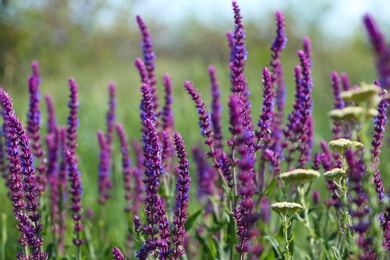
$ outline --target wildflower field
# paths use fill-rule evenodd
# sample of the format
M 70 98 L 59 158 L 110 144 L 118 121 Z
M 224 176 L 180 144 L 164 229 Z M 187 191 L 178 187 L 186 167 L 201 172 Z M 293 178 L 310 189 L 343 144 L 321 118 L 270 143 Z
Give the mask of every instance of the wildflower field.
M 372 46 L 374 62 L 368 65 L 377 70 L 377 79 L 351 83 L 347 73 L 329 70 L 325 89 L 333 95 L 312 94 L 317 82 L 311 70 L 318 64 L 312 60 L 316 49 L 309 37 L 303 37 L 295 57 L 288 57 L 288 64 L 281 63 L 287 40 L 285 17 L 281 11 L 275 11 L 275 35 L 269 50 L 269 62 L 265 68 L 256 68 L 256 79 L 248 78 L 246 39 L 243 17 L 238 2 L 232 1 L 232 31 L 226 33 L 226 44 L 230 52 L 225 65 L 207 66 L 188 64 L 200 77 L 179 83 L 173 78 L 185 70 L 179 67 L 170 74 L 156 57 L 153 39 L 142 16 L 134 17 L 140 32 L 141 46 L 138 59 L 133 62 L 139 75 L 125 90 L 112 81 L 99 90 L 83 87 L 77 77 L 56 81 L 42 73 L 38 61 L 31 62 L 31 74 L 26 81 L 25 95 L 13 95 L 13 90 L 2 85 L 0 96 L 3 127 L 0 135 L 1 209 L 0 259 L 7 259 L 305 259 L 390 259 L 390 211 L 388 171 L 387 109 L 389 100 L 387 90 L 390 86 L 390 50 L 373 17 L 368 14 L 362 19 Z M 287 71 L 294 76 L 294 81 L 285 84 Z M 123 68 L 124 80 L 128 75 L 128 68 Z M 316 110 L 316 102 L 327 104 Z M 79 74 L 82 79 L 95 76 Z

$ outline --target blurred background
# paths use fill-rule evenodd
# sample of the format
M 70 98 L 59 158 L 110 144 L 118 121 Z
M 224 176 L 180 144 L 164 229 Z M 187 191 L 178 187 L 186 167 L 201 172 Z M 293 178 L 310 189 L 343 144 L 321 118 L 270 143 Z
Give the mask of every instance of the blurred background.
M 105 129 L 105 115 L 108 108 L 108 81 L 115 81 L 117 88 L 118 109 L 117 120 L 123 123 L 129 138 L 140 138 L 139 101 L 140 78 L 134 64 L 135 58 L 142 57 L 141 38 L 135 19 L 137 13 L 143 17 L 150 30 L 156 55 L 156 74 L 158 78 L 158 92 L 162 94 L 162 75 L 168 72 L 173 82 L 175 124 L 189 148 L 202 140 L 198 126 L 196 110 L 192 101 L 182 87 L 184 80 L 192 81 L 208 104 L 211 99 L 207 68 L 211 63 L 215 66 L 222 90 L 224 134 L 228 138 L 227 111 L 226 106 L 230 88 L 229 71 L 229 51 L 225 33 L 234 29 L 231 0 L 166 0 L 0 0 L 0 85 L 13 97 L 16 113 L 25 121 L 28 104 L 27 78 L 31 73 L 31 61 L 38 60 L 42 76 L 41 93 L 49 93 L 53 96 L 59 124 L 66 124 L 68 95 L 68 78 L 74 77 L 80 88 L 80 128 L 78 140 L 78 153 L 85 192 L 84 203 L 89 206 L 97 199 L 98 146 L 95 133 L 99 129 Z M 320 141 L 330 139 L 331 123 L 326 114 L 334 107 L 329 75 L 331 71 L 346 72 L 352 84 L 359 84 L 363 81 L 371 83 L 376 77 L 374 56 L 362 23 L 362 17 L 367 11 L 374 16 L 385 35 L 390 36 L 390 18 L 390 3 L 380 0 L 316 0 L 282 1 L 239 0 L 246 32 L 248 56 L 245 72 L 250 90 L 254 120 L 258 120 L 262 103 L 261 69 L 270 63 L 270 46 L 275 34 L 275 23 L 274 12 L 279 9 L 285 13 L 288 42 L 281 59 L 283 64 L 287 89 L 286 114 L 290 112 L 295 88 L 293 76 L 294 66 L 298 64 L 297 51 L 302 48 L 302 37 L 309 36 L 312 42 L 314 89 L 313 87 L 315 140 L 315 152 Z M 121 183 L 119 148 L 116 152 L 114 183 Z M 112 236 L 121 242 L 124 238 L 119 229 L 112 229 Z M 114 222 L 126 229 L 125 216 L 115 216 L 122 220 Z M 110 206 L 114 211 L 122 211 L 123 205 L 119 203 Z M 43 112 L 42 128 L 45 132 L 46 113 Z M 115 196 L 123 196 L 121 189 L 115 189 Z M 45 111 L 43 101 L 40 108 Z
M 190 147 L 202 140 L 198 130 L 196 110 L 191 100 L 182 87 L 184 80 L 191 80 L 203 95 L 205 102 L 210 101 L 207 67 L 211 64 L 215 66 L 222 90 L 222 102 L 226 106 L 230 88 L 229 71 L 229 51 L 225 33 L 234 29 L 231 0 L 166 1 L 152 0 L 39 0 L 0 0 L 0 85 L 13 96 L 17 114 L 24 121 L 28 105 L 27 77 L 31 72 L 31 60 L 39 61 L 42 76 L 41 93 L 51 93 L 54 100 L 60 124 L 66 124 L 68 95 L 67 78 L 74 77 L 79 85 L 80 97 L 80 126 L 79 151 L 88 161 L 97 159 L 96 130 L 104 128 L 108 96 L 107 83 L 112 80 L 117 84 L 118 113 L 117 120 L 125 125 L 128 135 L 140 139 L 139 106 L 140 96 L 139 92 L 140 80 L 134 64 L 135 58 L 142 57 L 141 37 L 134 17 L 138 14 L 143 17 L 150 30 L 156 55 L 156 74 L 158 78 L 158 91 L 162 94 L 162 75 L 168 72 L 172 78 L 174 90 L 174 110 L 176 127 Z M 298 62 L 297 51 L 302 48 L 302 37 L 309 36 L 312 40 L 314 93 L 315 142 L 330 138 L 330 123 L 325 114 L 331 109 L 333 100 L 329 77 L 330 71 L 346 72 L 352 84 L 358 84 L 363 81 L 372 82 L 376 77 L 374 56 L 362 24 L 362 16 L 368 12 L 374 16 L 385 35 L 390 27 L 390 5 L 380 0 L 347 0 L 343 1 L 331 0 L 267 1 L 243 0 L 239 2 L 246 31 L 248 56 L 245 72 L 251 93 L 254 121 L 259 117 L 262 100 L 261 69 L 270 63 L 270 45 L 275 35 L 275 22 L 274 13 L 277 9 L 284 11 L 288 42 L 281 59 L 283 64 L 287 89 L 286 114 L 290 112 L 295 88 L 292 70 Z M 223 118 L 227 135 L 227 109 L 223 110 Z M 96 166 L 81 165 L 90 171 L 96 172 Z M 96 152 L 83 154 L 83 150 Z M 41 124 L 45 124 L 45 112 Z M 46 109 L 42 102 L 41 109 Z

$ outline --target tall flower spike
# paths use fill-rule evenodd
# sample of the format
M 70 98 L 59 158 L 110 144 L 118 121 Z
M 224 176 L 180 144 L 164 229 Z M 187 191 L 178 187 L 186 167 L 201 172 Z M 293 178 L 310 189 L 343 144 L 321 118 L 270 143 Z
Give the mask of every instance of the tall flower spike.
M 164 247 L 160 247 L 160 254 L 165 256 L 170 252 L 166 242 L 169 235 L 169 223 L 166 217 L 165 208 L 158 193 L 160 182 L 160 177 L 164 172 L 161 157 L 161 146 L 158 140 L 157 132 L 155 124 L 156 119 L 153 112 L 152 100 L 148 84 L 143 84 L 141 88 L 142 95 L 141 108 L 141 115 L 143 128 L 142 131 L 143 135 L 142 139 L 144 144 L 144 180 L 146 193 L 145 204 L 146 204 L 145 209 L 147 225 L 143 229 L 147 237 L 145 244 L 140 250 L 138 254 L 144 255 L 146 249 L 147 251 L 146 255 L 150 252 L 150 248 L 155 248 L 155 241 L 160 230 L 160 236 L 163 242 Z
M 312 110 L 312 100 L 310 94 L 311 94 L 312 84 L 311 73 L 310 68 L 311 64 L 311 60 L 308 59 L 310 56 L 303 51 L 298 51 L 298 55 L 300 60 L 302 71 L 301 87 L 300 104 L 300 110 L 299 112 L 301 116 L 300 119 L 300 144 L 298 147 L 298 149 L 301 154 L 299 158 L 299 164 L 302 168 L 308 161 L 307 150 L 310 146 L 310 142 L 312 142 L 309 135 L 310 127 L 310 121 Z
M 40 76 L 38 64 L 35 60 L 32 64 L 32 74 L 29 78 L 29 94 L 30 92 L 29 108 L 27 116 L 27 124 L 26 131 L 29 139 L 30 139 L 32 151 L 35 158 L 38 163 L 37 170 L 37 186 L 38 190 L 41 195 L 45 192 L 46 186 L 46 178 L 45 151 L 44 151 L 41 139 L 40 130 L 41 112 L 39 107 L 40 101 L 39 85 L 40 81 Z
M 165 98 L 165 103 L 161 113 L 162 117 L 161 119 L 162 121 L 162 128 L 167 131 L 169 129 L 171 132 L 174 128 L 174 120 L 172 108 L 173 99 L 172 92 L 172 85 L 171 80 L 169 74 L 165 74 L 163 77 L 164 86 L 165 91 L 165 95 L 164 100 Z
M 133 205 L 135 206 L 136 203 L 131 201 L 132 197 L 133 197 L 132 194 L 134 187 L 132 180 L 131 161 L 129 153 L 129 148 L 127 143 L 128 143 L 123 126 L 120 124 L 116 124 L 116 128 L 118 135 L 121 147 L 122 159 L 123 184 L 123 185 L 125 192 L 125 198 L 127 206 L 125 207 L 125 211 L 128 212 L 133 209 Z M 138 196 L 134 196 L 135 199 Z
M 375 188 L 378 195 L 379 203 L 382 204 L 383 199 L 385 195 L 381 175 L 380 177 L 380 172 L 378 168 L 380 163 L 380 159 L 379 156 L 381 152 L 382 142 L 384 135 L 385 127 L 387 119 L 386 118 L 386 110 L 389 105 L 388 100 L 382 99 L 378 105 L 378 115 L 374 119 L 374 124 L 375 126 L 372 133 L 373 139 L 371 143 L 373 148 L 371 149 L 371 153 L 373 157 L 373 161 L 371 164 L 374 170 L 374 178 Z
M 263 78 L 262 80 L 264 88 L 263 97 L 263 106 L 262 106 L 260 118 L 258 122 L 259 131 L 257 134 L 258 139 L 262 141 L 263 141 L 264 144 L 269 145 L 270 141 L 269 139 L 269 135 L 271 131 L 271 123 L 273 112 L 273 96 L 271 76 L 267 68 L 264 68 L 262 72 Z
M 237 236 L 240 241 L 235 247 L 237 251 L 240 255 L 242 260 L 245 254 L 250 250 L 250 240 L 253 234 L 252 229 L 253 226 L 257 220 L 253 210 L 255 202 L 252 198 L 255 193 L 254 178 L 255 176 L 253 171 L 255 163 L 254 152 L 251 148 L 246 145 L 246 139 L 250 138 L 247 132 L 243 132 L 243 143 L 239 147 L 238 151 L 241 156 L 237 164 L 240 170 L 238 177 L 241 183 L 239 184 L 238 194 L 241 198 L 238 206 L 234 212 L 234 216 L 236 220 L 238 228 L 237 232 Z
M 112 149 L 112 142 L 113 134 L 115 127 L 116 113 L 116 109 L 117 103 L 115 95 L 115 84 L 111 81 L 108 86 L 109 92 L 109 109 L 106 116 L 107 131 L 105 135 L 107 145 L 111 153 Z
M 186 210 L 188 206 L 189 199 L 190 183 L 191 179 L 189 170 L 190 166 L 187 157 L 187 153 L 185 150 L 185 146 L 181 136 L 176 132 L 173 137 L 174 144 L 177 156 L 179 160 L 179 178 L 176 185 L 176 203 L 175 218 L 173 222 L 174 226 L 172 233 L 172 242 L 174 246 L 172 249 L 172 255 L 174 259 L 179 259 L 185 252 L 183 245 L 184 239 L 184 235 L 187 233 L 184 226 L 188 213 Z
M 230 31 L 226 33 L 226 35 L 227 39 L 230 52 L 230 60 L 228 61 L 233 62 L 234 56 L 235 55 L 234 52 L 234 37 L 233 32 Z
M 99 155 L 99 167 L 98 171 L 99 179 L 98 177 L 99 183 L 99 188 L 98 192 L 99 196 L 98 201 L 101 204 L 105 204 L 110 197 L 110 188 L 111 190 L 113 184 L 112 183 L 110 179 L 110 161 L 109 154 L 110 154 L 108 145 L 107 140 L 104 136 L 103 132 L 99 131 L 97 133 L 97 137 L 99 145 L 100 150 Z
M 234 56 L 233 60 L 231 64 L 231 74 L 232 88 L 232 92 L 235 93 L 241 97 L 241 95 L 245 95 L 246 87 L 246 82 L 244 74 L 244 70 L 245 62 L 247 55 L 246 49 L 244 41 L 246 37 L 244 27 L 242 23 L 242 17 L 240 13 L 240 8 L 234 0 L 232 3 L 233 7 L 235 21 L 234 40 L 234 45 L 233 52 Z
M 206 137 L 207 138 L 206 143 L 208 146 L 213 147 L 214 143 L 213 138 L 212 140 L 213 133 L 210 115 L 208 111 L 206 111 L 206 106 L 202 99 L 201 100 L 201 95 L 195 90 L 191 82 L 187 81 L 184 83 L 184 87 L 192 98 L 196 105 L 197 110 L 199 115 L 199 126 L 201 131 L 201 135 Z
M 70 110 L 68 118 L 67 137 L 67 149 L 69 149 L 70 153 L 74 154 L 76 153 L 77 141 L 76 142 L 77 136 L 77 129 L 79 125 L 78 112 L 79 105 L 78 100 L 78 86 L 73 78 L 71 78 L 70 80 L 69 78 L 70 95 L 70 99 L 68 103 L 68 106 Z
M 279 59 L 281 52 L 285 47 L 287 42 L 287 38 L 284 27 L 285 27 L 284 18 L 283 13 L 279 10 L 277 10 L 275 14 L 276 21 L 277 27 L 276 32 L 276 36 L 273 41 L 271 46 L 271 50 L 273 51 L 272 57 L 273 61 L 275 61 Z
M 143 83 L 148 83 L 149 81 L 146 69 L 144 64 L 142 60 L 138 58 L 135 61 L 135 65 L 139 72 L 142 84 Z
M 211 83 L 211 93 L 212 97 L 211 114 L 211 120 L 213 128 L 214 134 L 214 138 L 215 148 L 218 150 L 222 150 L 223 146 L 223 139 L 221 123 L 221 115 L 222 107 L 220 103 L 220 96 L 221 96 L 219 84 L 216 75 L 215 69 L 214 67 L 210 65 L 208 69 Z
M 31 257 L 35 259 L 47 259 L 47 254 L 40 251 L 43 244 L 43 239 L 40 234 L 44 226 L 40 223 L 41 215 L 38 211 L 40 205 L 38 202 L 38 196 L 36 182 L 35 169 L 33 163 L 33 156 L 29 146 L 29 140 L 20 122 L 13 111 L 11 98 L 6 93 L 1 90 L 1 97 L 4 119 L 6 124 L 7 140 L 7 151 L 9 158 L 9 167 L 10 173 L 9 186 L 11 190 L 11 200 L 13 201 L 14 211 L 16 218 L 19 222 L 18 228 L 22 232 L 22 236 L 19 240 L 22 244 L 31 246 Z M 30 212 L 26 215 L 24 211 Z M 23 182 L 22 175 L 24 176 Z
M 163 151 L 162 156 L 163 164 L 166 172 L 170 172 L 174 166 L 172 163 L 174 155 L 174 149 L 171 140 L 172 133 L 174 130 L 174 119 L 172 109 L 172 103 L 173 99 L 172 94 L 172 87 L 170 78 L 168 74 L 165 74 L 163 78 L 165 94 L 164 98 L 165 102 L 164 106 L 161 112 L 161 121 L 162 129 L 159 133 L 159 137 L 161 142 Z
M 373 18 L 370 14 L 365 14 L 363 21 L 376 54 L 377 58 L 376 65 L 380 80 L 379 80 L 382 87 L 386 89 L 390 89 L 390 49 L 387 45 L 385 41 L 384 37 Z
M 339 78 L 337 72 L 332 72 L 330 76 L 331 78 L 331 84 L 333 89 L 334 103 L 334 109 L 341 109 L 345 107 L 345 104 L 343 100 L 340 95 L 341 89 Z M 338 121 L 333 121 L 333 130 L 332 128 L 333 138 L 331 139 L 337 139 L 342 137 L 342 123 Z
M 137 15 L 136 18 L 139 27 L 143 38 L 142 41 L 142 45 L 144 60 L 144 62 L 148 77 L 150 86 L 150 93 L 153 99 L 153 110 L 156 112 L 159 106 L 156 86 L 155 67 L 155 60 L 156 56 L 153 50 L 153 45 L 148 29 L 146 25 L 141 17 Z
M 68 103 L 69 111 L 67 131 L 66 138 L 67 143 L 66 146 L 67 152 L 65 153 L 65 157 L 68 173 L 68 177 L 70 185 L 69 193 L 71 194 L 71 199 L 72 203 L 70 209 L 74 212 L 72 216 L 74 223 L 74 230 L 76 234 L 76 238 L 73 240 L 74 246 L 75 244 L 78 250 L 79 259 L 81 254 L 80 247 L 85 242 L 81 238 L 81 231 L 83 230 L 82 219 L 83 218 L 82 211 L 81 196 L 83 191 L 82 189 L 81 174 L 78 165 L 78 158 L 76 157 L 77 137 L 77 129 L 79 124 L 78 113 L 79 104 L 78 101 L 78 87 L 74 79 L 69 79 L 70 95 L 70 99 Z

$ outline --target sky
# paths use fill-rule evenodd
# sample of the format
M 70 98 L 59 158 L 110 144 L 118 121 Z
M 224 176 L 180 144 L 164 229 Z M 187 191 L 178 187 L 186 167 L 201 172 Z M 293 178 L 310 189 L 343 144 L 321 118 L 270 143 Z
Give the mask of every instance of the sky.
M 361 21 L 364 14 L 368 12 L 374 15 L 374 16 L 382 28 L 390 28 L 390 0 L 267 0 L 237 0 L 245 20 L 247 19 L 264 22 L 265 27 L 268 25 L 266 21 L 260 20 L 262 16 L 268 13 L 273 12 L 279 9 L 283 11 L 289 10 L 293 12 L 296 19 L 299 25 L 304 28 L 305 24 L 318 23 L 322 30 L 326 33 L 336 37 L 348 36 L 354 31 L 350 29 L 362 28 Z M 230 28 L 232 19 L 231 0 L 225 0 L 126 0 L 112 0 L 111 3 L 114 7 L 121 8 L 126 7 L 135 14 L 139 14 L 146 19 L 155 19 L 164 24 L 169 25 L 179 24 L 187 18 L 191 17 L 206 24 L 228 28 Z M 109 21 L 111 16 L 116 14 L 107 12 L 104 15 L 105 21 Z

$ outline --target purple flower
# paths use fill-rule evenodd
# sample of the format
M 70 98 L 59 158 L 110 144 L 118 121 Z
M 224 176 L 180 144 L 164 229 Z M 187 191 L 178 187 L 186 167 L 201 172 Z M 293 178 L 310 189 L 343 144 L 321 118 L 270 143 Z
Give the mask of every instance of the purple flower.
M 230 31 L 226 33 L 226 35 L 227 39 L 230 52 L 230 58 L 229 62 L 233 62 L 235 56 L 234 49 L 234 36 L 233 32 Z
M 233 190 L 234 186 L 232 167 L 232 160 L 224 151 L 220 156 L 220 160 L 221 170 L 225 179 L 226 179 L 228 187 L 232 190 Z
M 214 153 L 214 142 L 212 138 L 213 134 L 212 125 L 209 111 L 206 111 L 206 106 L 202 99 L 201 100 L 201 95 L 195 90 L 191 82 L 187 81 L 184 83 L 184 87 L 192 98 L 196 105 L 197 110 L 199 115 L 199 126 L 201 130 L 201 135 L 206 137 L 207 139 L 205 142 L 210 148 L 212 151 L 212 153 Z M 213 156 L 215 154 L 210 154 Z
M 135 61 L 135 65 L 137 68 L 139 72 L 141 80 L 141 83 L 149 83 L 149 80 L 145 66 L 142 60 L 138 58 Z
M 174 151 L 173 146 L 171 142 L 171 135 L 174 129 L 174 121 L 172 109 L 172 100 L 173 102 L 172 94 L 172 90 L 171 81 L 169 75 L 165 74 L 163 78 L 164 79 L 165 95 L 164 100 L 165 98 L 165 103 L 163 108 L 161 112 L 162 129 L 159 133 L 159 137 L 161 142 L 163 151 L 162 154 L 162 158 L 164 169 L 168 172 L 172 171 L 173 165 L 172 163 L 174 155 Z
M 179 175 L 178 180 L 176 186 L 176 201 L 175 218 L 173 222 L 174 226 L 172 233 L 172 243 L 175 245 L 172 249 L 172 255 L 174 259 L 179 259 L 185 252 L 183 247 L 184 235 L 187 233 L 184 226 L 188 213 L 186 210 L 188 206 L 189 199 L 190 183 L 191 179 L 189 170 L 190 166 L 187 157 L 187 153 L 185 150 L 185 146 L 181 136 L 176 132 L 173 137 L 174 144 L 177 156 L 179 160 Z
M 151 38 L 148 29 L 146 25 L 141 17 L 137 15 L 136 18 L 139 27 L 143 38 L 142 41 L 142 45 L 144 60 L 144 62 L 147 73 L 150 86 L 150 93 L 153 99 L 153 109 L 155 114 L 159 106 L 156 86 L 155 67 L 155 60 L 156 56 L 153 50 L 153 46 Z M 145 82 L 143 81 L 143 83 L 147 83 Z
M 367 13 L 364 17 L 363 21 L 369 36 L 372 45 L 376 54 L 377 58 L 376 65 L 377 69 L 380 79 L 380 83 L 383 88 L 388 89 L 390 86 L 390 49 L 386 43 L 383 35 L 376 24 L 376 23 L 372 16 Z
M 308 149 L 310 149 L 312 138 L 310 135 L 310 127 L 313 127 L 310 123 L 312 110 L 312 102 L 310 94 L 311 94 L 312 84 L 311 73 L 310 68 L 311 64 L 310 55 L 302 51 L 298 51 L 298 55 L 300 60 L 302 72 L 302 77 L 300 82 L 301 90 L 299 99 L 300 111 L 299 109 L 300 118 L 299 131 L 300 135 L 299 138 L 300 142 L 298 146 L 298 150 L 301 154 L 299 158 L 299 167 L 303 167 L 307 162 L 310 158 L 311 154 L 308 153 Z
M 41 195 L 45 192 L 46 186 L 46 167 L 45 163 L 46 159 L 44 158 L 45 152 L 41 140 L 40 130 L 41 112 L 39 108 L 40 99 L 39 88 L 40 79 L 39 72 L 38 64 L 35 60 L 32 64 L 32 68 L 33 74 L 29 78 L 29 94 L 30 92 L 29 108 L 27 116 L 27 123 L 26 132 L 29 139 L 31 143 L 32 152 L 35 158 L 39 163 L 37 169 L 37 186 L 38 190 Z
M 334 103 L 334 109 L 341 109 L 345 107 L 345 104 L 343 100 L 340 95 L 341 91 L 341 88 L 337 72 L 332 72 L 330 76 L 331 80 L 331 84 L 333 89 Z M 337 121 L 333 120 L 333 126 L 332 131 L 334 140 L 342 137 L 342 122 Z
M 142 113 L 141 114 L 143 128 L 142 131 L 143 135 L 142 139 L 144 144 L 144 179 L 146 194 L 145 202 L 146 206 L 145 209 L 147 225 L 142 229 L 147 236 L 144 248 L 148 248 L 152 246 L 159 232 L 162 240 L 165 243 L 169 236 L 169 223 L 166 217 L 165 208 L 158 194 L 160 183 L 160 177 L 164 172 L 162 164 L 161 154 L 162 150 L 159 141 L 155 124 L 156 118 L 153 112 L 152 99 L 148 84 L 143 84 L 141 88 L 142 96 L 141 107 Z M 167 247 L 161 248 L 160 246 L 160 254 L 164 256 L 169 253 Z M 142 247 L 139 253 L 143 252 Z
M 67 148 L 70 152 L 70 153 L 74 154 L 76 153 L 77 141 L 76 142 L 77 136 L 77 129 L 79 125 L 78 112 L 79 105 L 78 100 L 78 86 L 73 78 L 71 78 L 70 80 L 69 78 L 70 95 L 70 99 L 68 103 L 68 106 L 70 110 L 68 118 L 67 137 Z
M 113 185 L 110 179 L 110 161 L 109 154 L 110 154 L 108 145 L 103 133 L 104 132 L 98 131 L 97 134 L 98 141 L 100 150 L 99 155 L 99 168 L 98 172 L 99 178 L 98 177 L 99 189 L 99 195 L 98 202 L 101 204 L 105 204 L 110 197 L 110 189 L 111 189 Z
M 106 116 L 107 131 L 105 135 L 107 145 L 110 152 L 112 151 L 112 138 L 115 127 L 116 113 L 116 109 L 117 103 L 115 95 L 115 84 L 111 81 L 108 86 L 109 90 L 109 109 Z M 111 153 L 109 158 L 111 159 Z
M 255 193 L 254 176 L 255 178 L 254 169 L 255 160 L 254 155 L 254 150 L 247 146 L 247 139 L 251 138 L 249 133 L 244 131 L 243 136 L 242 135 L 243 140 L 242 144 L 239 146 L 238 151 L 240 155 L 240 158 L 237 163 L 239 168 L 238 180 L 240 181 L 240 185 L 238 187 L 238 194 L 241 198 L 238 206 L 234 212 L 234 216 L 236 220 L 238 229 L 237 232 L 237 236 L 241 242 L 236 245 L 236 249 L 240 254 L 242 256 L 249 251 L 250 246 L 251 232 L 252 227 L 256 221 L 250 221 L 254 215 L 254 205 L 255 203 L 252 197 Z
M 287 42 L 287 38 L 284 27 L 285 27 L 284 18 L 283 13 L 279 10 L 277 10 L 275 14 L 276 21 L 277 27 L 276 32 L 276 36 L 273 41 L 271 47 L 272 52 L 273 51 L 272 58 L 275 62 L 278 58 L 279 59 L 281 51 L 285 48 Z
M 193 157 L 193 161 L 195 164 L 196 168 L 195 172 L 197 177 L 197 184 L 198 198 L 202 201 L 206 199 L 209 203 L 209 199 L 213 194 L 216 189 L 215 185 L 217 176 L 214 168 L 209 165 L 206 159 L 206 156 L 202 149 L 196 146 L 192 148 Z M 210 206 L 208 202 L 207 207 Z
M 263 68 L 263 83 L 264 87 L 263 98 L 263 106 L 262 106 L 260 118 L 258 122 L 259 131 L 257 135 L 258 140 L 263 142 L 265 149 L 269 145 L 271 141 L 269 137 L 271 130 L 271 124 L 273 113 L 273 92 L 272 85 L 271 76 L 267 68 Z
M 347 91 L 351 88 L 348 77 L 346 73 L 341 73 L 341 78 L 343 89 L 343 91 Z
M 374 19 L 370 14 L 366 14 L 363 18 L 363 21 L 370 38 L 370 40 L 373 46 L 375 51 L 378 56 L 382 54 L 387 51 L 387 47 L 384 36 L 378 27 Z
M 14 209 L 15 216 L 19 223 L 17 228 L 21 231 L 22 237 L 18 240 L 24 246 L 29 245 L 31 249 L 31 257 L 37 259 L 46 259 L 48 254 L 41 252 L 41 247 L 43 243 L 43 239 L 40 235 L 44 226 L 40 223 L 41 215 L 38 211 L 39 207 L 36 178 L 32 152 L 29 147 L 29 140 L 25 131 L 22 126 L 21 122 L 17 118 L 12 107 L 12 101 L 8 94 L 1 90 L 1 100 L 3 108 L 3 113 L 6 129 L 7 151 L 9 162 L 9 169 L 10 175 L 8 183 L 11 190 L 10 196 Z M 22 175 L 25 178 L 22 180 Z
M 245 105 L 247 116 L 250 117 L 250 113 L 249 90 L 247 89 L 247 85 L 244 73 L 245 61 L 247 57 L 247 53 L 244 41 L 246 37 L 244 27 L 242 23 L 242 17 L 240 13 L 240 9 L 235 0 L 232 3 L 234 13 L 235 25 L 235 29 L 233 35 L 233 48 L 231 52 L 232 56 L 232 59 L 230 63 L 231 75 L 232 92 L 238 95 Z
M 222 150 L 223 146 L 223 139 L 221 123 L 221 117 L 222 107 L 220 101 L 220 96 L 221 96 L 219 84 L 216 76 L 215 69 L 214 67 L 210 65 L 208 69 L 210 79 L 211 83 L 211 94 L 212 98 L 211 111 L 211 120 L 213 128 L 214 135 L 214 139 L 215 147 L 218 154 L 218 151 Z
M 320 201 L 320 194 L 318 190 L 314 190 L 312 193 L 312 197 L 314 205 L 318 205 L 318 204 Z
M 83 229 L 82 220 L 83 216 L 81 212 L 82 211 L 81 196 L 83 191 L 82 187 L 81 176 L 78 165 L 78 158 L 76 157 L 77 137 L 77 128 L 79 123 L 78 114 L 79 103 L 78 102 L 78 86 L 72 77 L 69 81 L 70 93 L 70 99 L 68 103 L 69 111 L 67 131 L 66 138 L 66 147 L 67 151 L 65 154 L 65 158 L 68 174 L 68 179 L 70 184 L 70 188 L 69 192 L 71 195 L 71 199 L 72 203 L 69 208 L 74 212 L 72 216 L 74 223 L 74 230 L 76 234 L 76 238 L 72 241 L 77 248 L 80 253 L 80 246 L 85 243 L 81 238 L 81 232 Z
M 122 253 L 119 248 L 115 247 L 114 248 L 112 251 L 113 256 L 115 260 L 125 260 L 125 259 Z
M 172 109 L 173 98 L 172 93 L 172 85 L 171 80 L 169 74 L 164 74 L 163 78 L 165 94 L 164 100 L 165 98 L 165 103 L 161 113 L 162 117 L 161 119 L 162 121 L 162 128 L 167 131 L 167 130 L 172 131 L 174 128 L 174 119 Z

